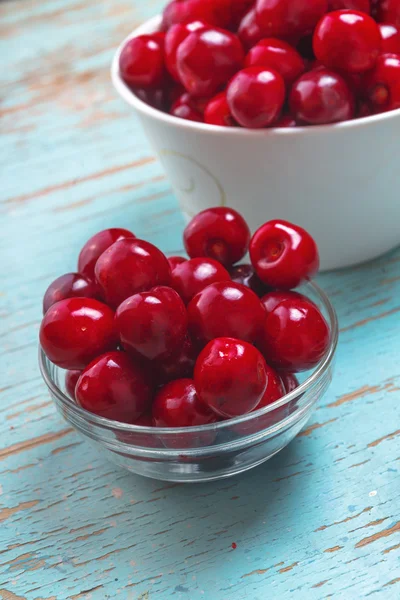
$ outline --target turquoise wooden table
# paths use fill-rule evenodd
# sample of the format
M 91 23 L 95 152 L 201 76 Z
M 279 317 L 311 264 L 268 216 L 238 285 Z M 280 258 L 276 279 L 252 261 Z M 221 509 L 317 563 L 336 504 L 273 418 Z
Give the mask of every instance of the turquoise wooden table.
M 0 283 L 0 598 L 4 600 L 127 599 L 227 600 L 306 599 L 358 600 L 400 598 L 400 251 L 355 269 L 321 276 L 320 281 L 334 301 L 340 319 L 341 335 L 335 381 L 304 430 L 286 450 L 259 468 L 233 479 L 209 484 L 169 485 L 132 476 L 103 461 L 56 413 L 37 369 L 37 339 L 43 290 L 56 275 L 74 269 L 78 250 L 90 234 L 109 226 L 128 226 L 169 252 L 178 251 L 183 220 L 160 165 L 152 155 L 136 119 L 115 94 L 109 80 L 109 65 L 115 46 L 135 25 L 159 9 L 161 1 L 107 0 L 9 0 L 0 4 L 1 90 L 1 226 L 0 249 L 2 272 Z

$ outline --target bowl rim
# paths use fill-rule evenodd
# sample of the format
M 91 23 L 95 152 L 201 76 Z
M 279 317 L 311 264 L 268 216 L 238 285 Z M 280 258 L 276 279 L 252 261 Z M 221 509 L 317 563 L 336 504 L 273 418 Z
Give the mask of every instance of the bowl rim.
M 80 407 L 59 388 L 52 377 L 48 367 L 50 363 L 41 347 L 39 345 L 39 366 L 41 374 L 49 390 L 62 405 L 84 420 L 100 427 L 114 431 L 127 432 L 140 434 L 176 436 L 180 434 L 205 432 L 210 431 L 219 431 L 233 426 L 252 421 L 288 404 L 305 394 L 320 380 L 330 367 L 333 361 L 339 338 L 339 328 L 336 312 L 326 293 L 314 282 L 310 282 L 305 285 L 311 287 L 318 297 L 328 315 L 331 335 L 329 347 L 327 353 L 307 379 L 294 390 L 268 406 L 248 414 L 207 425 L 174 428 L 170 427 L 147 427 L 131 424 L 127 424 L 102 417 L 89 412 Z M 265 431 L 273 430 L 281 421 L 266 428 Z
M 274 127 L 258 129 L 251 129 L 239 127 L 224 127 L 191 121 L 179 118 L 166 113 L 147 104 L 138 97 L 121 78 L 119 71 L 119 59 L 122 49 L 129 40 L 139 35 L 148 34 L 159 31 L 163 15 L 158 14 L 136 28 L 121 42 L 114 55 L 111 65 L 111 77 L 113 85 L 120 96 L 140 113 L 169 125 L 195 131 L 202 134 L 211 133 L 230 136 L 246 136 L 256 138 L 274 136 L 283 136 L 316 135 L 329 132 L 333 134 L 344 130 L 361 128 L 381 122 L 393 119 L 400 116 L 400 108 L 390 111 L 331 124 L 301 126 L 290 128 L 278 128 Z

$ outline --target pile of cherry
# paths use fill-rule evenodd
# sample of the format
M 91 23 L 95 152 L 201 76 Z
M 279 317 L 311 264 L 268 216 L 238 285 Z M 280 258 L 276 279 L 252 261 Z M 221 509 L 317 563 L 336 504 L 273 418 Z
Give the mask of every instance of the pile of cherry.
M 200 212 L 184 230 L 184 244 L 190 259 L 179 257 L 168 258 L 155 246 L 124 229 L 107 229 L 93 236 L 79 253 L 78 272 L 63 275 L 54 281 L 46 291 L 43 304 L 44 315 L 40 331 L 40 345 L 51 362 L 66 370 L 66 390 L 81 407 L 100 416 L 126 423 L 160 427 L 188 427 L 208 424 L 246 414 L 269 405 L 297 387 L 298 383 L 294 373 L 313 369 L 327 352 L 330 340 L 329 326 L 318 308 L 308 297 L 291 290 L 313 277 L 319 269 L 318 249 L 313 239 L 304 229 L 284 221 L 270 221 L 259 228 L 252 238 L 247 224 L 241 215 L 232 209 L 219 207 Z M 236 265 L 250 250 L 251 264 Z
M 135 94 L 154 107 L 181 118 L 214 125 L 255 128 L 326 124 L 367 116 L 400 108 L 400 0 L 172 0 L 164 10 L 161 31 L 150 35 L 141 35 L 128 41 L 121 52 L 119 65 L 122 78 Z

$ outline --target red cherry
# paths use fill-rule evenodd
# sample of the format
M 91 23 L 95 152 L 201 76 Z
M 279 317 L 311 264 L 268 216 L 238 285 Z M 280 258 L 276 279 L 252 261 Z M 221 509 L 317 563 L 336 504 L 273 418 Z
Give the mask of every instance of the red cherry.
M 324 356 L 328 349 L 330 340 L 330 334 L 328 324 L 320 311 L 313 302 L 304 296 L 300 298 L 298 294 L 292 297 L 288 292 L 288 297 L 280 302 L 268 313 L 264 322 L 261 346 L 264 356 L 268 363 L 283 371 L 294 372 L 304 371 L 314 368 Z
M 266 286 L 259 278 L 255 272 L 253 267 L 249 264 L 242 264 L 231 268 L 230 273 L 231 280 L 236 283 L 241 284 L 251 289 L 258 297 L 262 297 L 270 290 L 269 286 Z
M 204 114 L 204 120 L 206 124 L 215 125 L 229 127 L 235 126 L 236 124 L 230 111 L 227 101 L 226 94 L 225 92 L 222 92 L 210 100 L 206 107 Z
M 256 12 L 257 22 L 265 37 L 269 36 L 280 37 L 285 37 L 307 33 L 313 30 L 318 21 L 327 11 L 328 4 L 326 0 L 257 0 L 256 5 Z
M 254 0 L 227 0 L 230 6 L 232 16 L 231 20 L 233 29 L 236 30 L 240 25 L 242 21 L 250 10 L 251 10 L 254 4 Z
M 159 285 L 169 285 L 171 276 L 170 267 L 167 259 L 161 251 L 153 245 L 145 241 L 137 239 L 124 239 L 115 243 L 103 253 L 97 261 L 95 270 L 96 278 L 102 288 L 107 303 L 116 308 L 127 298 L 136 293 L 149 290 L 153 287 Z
M 389 23 L 398 27 L 400 27 L 400 4 L 398 0 L 381 0 L 378 4 L 378 10 L 377 17 L 379 22 Z
M 106 305 L 94 299 L 86 298 L 69 298 L 56 303 L 49 308 L 42 321 L 40 331 L 40 343 L 49 360 L 61 368 L 72 370 L 79 370 L 84 368 L 98 355 L 114 348 L 117 343 L 117 337 L 114 327 L 114 312 Z
M 378 24 L 381 36 L 381 49 L 383 54 L 392 53 L 396 54 L 400 54 L 400 26 L 398 27 L 388 24 Z
M 224 207 L 217 207 L 204 210 L 196 215 L 190 222 L 185 229 L 184 234 L 184 242 L 187 253 L 191 258 L 206 257 L 214 259 L 228 267 L 242 259 L 247 251 L 250 238 L 250 231 L 247 224 L 243 218 L 239 213 L 232 209 Z
M 262 67 L 249 67 L 238 72 L 231 80 L 227 89 L 227 101 L 232 114 L 238 123 L 244 127 L 251 128 L 262 128 L 273 124 L 278 118 L 285 99 L 285 84 L 280 74 L 272 70 Z
M 231 16 L 226 0 L 172 0 L 165 8 L 163 12 L 162 28 L 166 30 L 176 23 L 185 23 L 199 19 L 204 20 L 212 26 L 222 27 L 226 27 L 230 26 Z
M 154 364 L 157 374 L 158 381 L 165 383 L 176 379 L 189 378 L 193 376 L 194 366 L 198 353 L 188 335 L 176 353 Z
M 381 47 L 381 38 L 378 26 L 372 17 L 359 11 L 341 10 L 326 14 L 318 24 L 315 30 L 313 40 L 314 54 L 327 67 L 353 73 L 360 73 L 365 72 L 373 68 L 379 55 Z
M 121 76 L 126 83 L 130 86 L 147 89 L 158 87 L 163 83 L 165 75 L 164 56 L 163 44 L 160 38 L 155 35 L 140 35 L 129 40 L 122 49 L 119 60 L 119 67 Z
M 204 102 L 202 99 L 198 99 L 194 98 L 184 91 L 177 99 L 174 103 L 171 108 L 170 113 L 174 116 L 194 121 L 203 121 L 203 108 L 207 101 Z
M 175 268 L 175 267 L 187 261 L 187 259 L 179 256 L 172 256 L 167 259 L 171 269 L 171 273 Z
M 187 315 L 185 307 L 177 292 L 170 287 L 155 287 L 149 292 L 138 293 L 125 300 L 118 308 L 116 314 L 116 327 L 119 333 L 121 342 L 125 350 L 144 357 L 150 360 L 161 359 L 173 354 L 183 342 L 187 333 Z
M 50 307 L 57 302 L 64 299 L 74 297 L 78 297 L 99 298 L 99 289 L 96 283 L 86 278 L 78 273 L 68 273 L 59 277 L 50 284 L 45 293 L 43 301 L 43 314 L 45 314 Z
M 128 230 L 120 228 L 114 228 L 101 231 L 91 237 L 83 247 L 79 255 L 78 264 L 78 272 L 91 279 L 95 279 L 95 274 L 94 272 L 96 263 L 101 254 L 106 250 L 114 243 L 119 240 L 127 238 L 135 238 L 136 236 Z
M 165 89 L 141 89 L 131 88 L 135 95 L 141 100 L 150 106 L 159 110 L 164 111 L 168 105 L 168 95 Z
M 242 19 L 239 26 L 237 34 L 244 47 L 249 50 L 252 47 L 260 40 L 264 37 L 262 32 L 256 21 L 256 12 L 253 7 Z
M 242 65 L 244 60 L 244 53 L 239 39 L 233 34 L 222 29 L 211 28 L 191 32 L 179 46 L 177 53 L 177 69 L 180 80 L 188 92 L 194 96 L 212 96 L 223 86 Z
M 290 299 L 294 300 L 297 296 L 297 299 L 302 300 L 304 296 L 299 293 L 291 291 L 290 292 L 286 291 L 271 291 L 264 295 L 261 300 L 263 305 L 268 314 L 269 313 L 284 300 Z
M 332 123 L 351 119 L 354 115 L 354 111 L 355 105 L 353 96 L 349 87 L 344 78 L 332 71 L 322 68 L 318 68 L 303 74 L 294 84 L 289 96 L 289 101 L 290 109 L 297 122 L 314 125 Z
M 194 297 L 188 306 L 189 329 L 194 339 L 204 344 L 217 337 L 234 337 L 252 343 L 258 339 L 265 317 L 265 310 L 259 298 L 248 287 L 232 282 L 219 282 L 210 285 Z
M 204 404 L 198 399 L 193 379 L 180 379 L 166 384 L 157 394 L 153 404 L 152 414 L 154 423 L 158 427 L 184 427 L 199 426 L 214 423 L 217 419 L 215 414 Z
M 328 0 L 328 10 L 333 11 L 345 9 L 348 9 L 363 12 L 370 15 L 371 6 L 370 5 L 370 0 Z
M 272 38 L 268 38 L 262 40 L 252 48 L 246 56 L 245 63 L 246 67 L 258 66 L 273 70 L 281 75 L 287 85 L 291 85 L 305 70 L 305 64 L 303 59 L 297 51 L 288 43 L 278 39 Z
M 250 245 L 250 257 L 257 274 L 264 283 L 275 288 L 288 289 L 295 288 L 305 281 L 315 276 L 319 268 L 319 257 L 317 245 L 312 237 L 302 228 L 285 221 L 273 220 L 260 227 L 253 236 Z
M 196 361 L 194 379 L 197 392 L 201 400 L 217 414 L 223 417 L 233 417 L 245 414 L 253 410 L 259 403 L 267 387 L 267 378 L 265 362 L 260 352 L 253 346 L 247 343 L 233 338 L 224 337 L 212 340 L 203 350 Z
M 295 390 L 300 385 L 298 380 L 296 376 L 292 373 L 281 373 L 280 375 L 286 394 L 288 394 Z
M 253 411 L 259 410 L 266 407 L 282 398 L 285 394 L 285 389 L 281 378 L 276 371 L 266 364 L 267 383 L 267 387 L 264 394 L 259 403 Z
M 165 44 L 165 60 L 167 69 L 175 81 L 180 81 L 179 76 L 177 71 L 176 58 L 178 47 L 186 38 L 192 32 L 206 28 L 210 26 L 206 21 L 200 19 L 187 23 L 178 23 L 170 27 L 166 33 Z
M 81 370 L 70 370 L 66 372 L 65 379 L 65 386 L 67 394 L 74 400 L 76 399 L 75 393 L 76 385 L 80 376 L 82 372 Z
M 373 112 L 378 113 L 393 110 L 400 108 L 400 55 L 390 54 L 384 54 L 379 57 L 374 70 L 367 74 L 363 82 L 364 92 L 365 96 L 368 100 Z
M 283 115 L 274 125 L 274 127 L 279 128 L 292 128 L 297 126 L 297 122 L 296 121 L 292 116 L 288 115 Z
M 210 284 L 221 281 L 230 281 L 230 277 L 228 271 L 218 262 L 212 259 L 204 258 L 196 258 L 184 262 L 176 267 L 172 274 L 172 281 L 171 285 L 179 294 L 185 304 L 188 304 L 192 298 Z
M 133 423 L 150 407 L 151 399 L 151 387 L 139 366 L 124 352 L 115 351 L 103 354 L 91 362 L 81 375 L 76 387 L 76 398 L 79 405 L 90 412 L 105 418 L 125 423 Z

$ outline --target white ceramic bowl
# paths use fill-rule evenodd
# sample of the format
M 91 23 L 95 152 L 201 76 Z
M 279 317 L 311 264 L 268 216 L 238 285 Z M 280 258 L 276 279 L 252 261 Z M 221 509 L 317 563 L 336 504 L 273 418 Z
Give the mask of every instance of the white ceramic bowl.
M 315 237 L 320 249 L 322 270 L 334 269 L 366 261 L 386 252 L 400 243 L 400 171 L 398 164 L 400 145 L 400 110 L 333 125 L 279 129 L 252 130 L 205 125 L 176 118 L 152 108 L 137 98 L 121 79 L 118 66 L 121 49 L 128 39 L 137 35 L 157 31 L 161 17 L 155 17 L 134 31 L 118 48 L 112 64 L 112 80 L 117 91 L 138 113 L 148 138 L 164 167 L 185 214 L 190 216 L 208 207 L 226 204 L 240 211 L 248 221 L 253 230 L 269 219 L 282 218 L 303 226 Z

